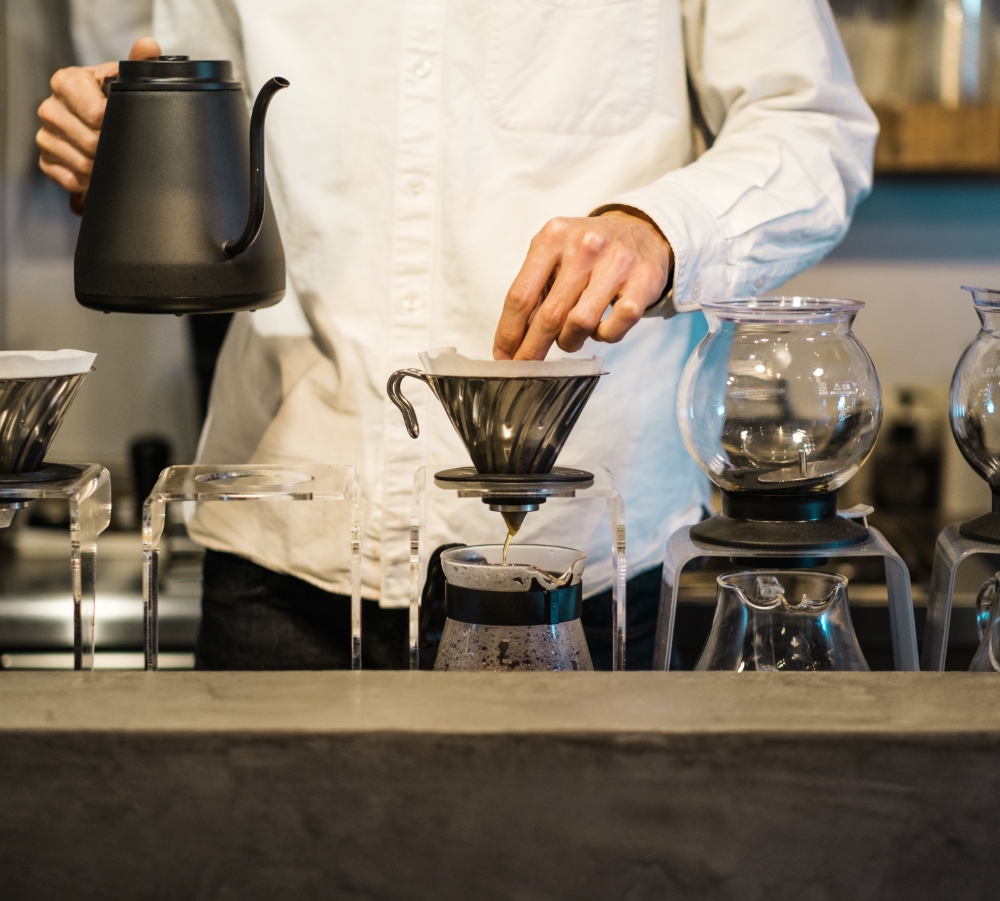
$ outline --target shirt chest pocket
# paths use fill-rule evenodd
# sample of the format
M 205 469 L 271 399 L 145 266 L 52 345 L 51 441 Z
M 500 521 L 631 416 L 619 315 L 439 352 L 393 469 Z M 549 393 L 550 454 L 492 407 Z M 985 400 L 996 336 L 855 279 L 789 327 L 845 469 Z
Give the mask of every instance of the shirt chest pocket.
M 497 0 L 492 4 L 486 78 L 486 97 L 491 115 L 500 127 L 514 132 L 568 134 L 616 134 L 633 129 L 647 117 L 652 98 L 658 21 L 658 0 Z

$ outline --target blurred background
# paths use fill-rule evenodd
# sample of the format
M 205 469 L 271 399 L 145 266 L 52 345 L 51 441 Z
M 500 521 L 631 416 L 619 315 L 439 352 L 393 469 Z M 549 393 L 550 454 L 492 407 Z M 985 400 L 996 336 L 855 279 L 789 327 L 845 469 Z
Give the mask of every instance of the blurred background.
M 989 490 L 961 459 L 947 427 L 947 390 L 956 362 L 979 326 L 962 284 L 1000 286 L 1000 0 L 833 0 L 832 8 L 859 83 L 881 122 L 874 191 L 859 209 L 847 239 L 829 258 L 791 281 L 782 292 L 855 298 L 867 303 L 855 330 L 874 359 L 885 391 L 886 419 L 876 451 L 845 491 L 842 506 L 871 502 L 877 509 L 874 520 L 912 568 L 917 605 L 922 604 L 935 536 L 942 525 L 989 509 Z M 226 320 L 105 315 L 78 306 L 73 295 L 73 257 L 78 223 L 65 194 L 38 170 L 34 140 L 37 107 L 48 94 L 48 79 L 57 68 L 123 58 L 136 37 L 150 33 L 151 0 L 0 0 L 0 346 L 12 349 L 78 348 L 98 352 L 97 371 L 87 379 L 48 459 L 102 463 L 112 472 L 115 507 L 113 527 L 101 540 L 99 555 L 102 665 L 135 665 L 140 635 L 137 506 L 164 461 L 189 462 L 195 451 L 215 351 L 226 329 Z M 36 503 L 0 536 L 0 666 L 67 665 L 67 544 L 64 509 Z M 188 665 L 197 619 L 198 553 L 177 530 L 167 574 L 162 632 L 167 664 Z M 874 572 L 851 571 L 855 621 L 870 659 L 887 631 L 878 564 Z M 708 574 L 686 593 L 693 648 L 698 648 L 713 592 Z M 1000 562 L 978 557 L 982 564 L 964 579 L 959 602 L 969 606 L 983 574 L 1000 568 Z M 967 630 L 957 623 L 952 640 L 975 643 L 970 611 Z

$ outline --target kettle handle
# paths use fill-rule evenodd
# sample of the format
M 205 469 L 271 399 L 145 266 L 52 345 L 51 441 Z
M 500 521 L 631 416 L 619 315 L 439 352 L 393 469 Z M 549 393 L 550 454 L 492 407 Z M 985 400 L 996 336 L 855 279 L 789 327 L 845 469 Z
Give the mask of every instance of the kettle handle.
M 417 439 L 419 435 L 419 426 L 414 408 L 410 402 L 403 395 L 401 389 L 402 379 L 408 376 L 416 378 L 425 383 L 429 384 L 426 374 L 421 370 L 411 369 L 402 369 L 394 372 L 389 378 L 386 389 L 389 398 L 402 414 L 407 431 L 411 438 Z
M 256 98 L 251 116 L 249 136 L 250 144 L 250 205 L 247 223 L 241 236 L 235 241 L 225 241 L 222 246 L 224 253 L 230 258 L 235 257 L 247 250 L 255 241 L 262 227 L 265 209 L 264 152 L 264 119 L 270 102 L 276 92 L 289 86 L 289 81 L 280 77 L 272 77 L 261 89 Z

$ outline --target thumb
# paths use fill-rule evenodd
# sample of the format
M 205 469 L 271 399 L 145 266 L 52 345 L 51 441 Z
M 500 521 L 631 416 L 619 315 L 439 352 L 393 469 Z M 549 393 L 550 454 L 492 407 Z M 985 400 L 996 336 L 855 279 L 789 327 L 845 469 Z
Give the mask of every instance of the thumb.
M 128 59 L 132 61 L 141 60 L 155 59 L 161 55 L 161 50 L 160 46 L 155 40 L 150 37 L 144 37 L 137 40 L 133 45 L 129 53 Z

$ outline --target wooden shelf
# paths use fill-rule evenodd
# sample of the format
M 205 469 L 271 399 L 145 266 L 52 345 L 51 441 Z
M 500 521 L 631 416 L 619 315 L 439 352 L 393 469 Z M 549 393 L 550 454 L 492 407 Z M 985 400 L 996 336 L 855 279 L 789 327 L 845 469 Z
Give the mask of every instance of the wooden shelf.
M 882 129 L 875 151 L 875 171 L 882 174 L 925 173 L 963 173 L 1000 174 L 1000 105 L 979 105 L 948 109 L 936 103 L 914 103 L 900 106 L 872 105 Z

